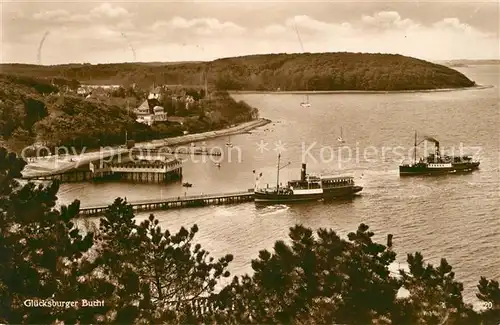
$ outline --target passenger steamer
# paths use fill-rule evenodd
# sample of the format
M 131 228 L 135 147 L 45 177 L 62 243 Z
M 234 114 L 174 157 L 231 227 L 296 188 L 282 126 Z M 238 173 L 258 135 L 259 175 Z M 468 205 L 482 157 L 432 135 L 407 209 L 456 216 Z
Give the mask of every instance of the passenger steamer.
M 470 172 L 479 168 L 480 163 L 479 161 L 475 161 L 469 156 L 455 156 L 441 155 L 439 145 L 439 141 L 430 137 L 425 137 L 421 142 L 417 143 L 417 134 L 415 131 L 414 154 L 413 163 L 409 164 L 401 164 L 399 167 L 399 172 L 401 176 L 424 175 L 434 175 L 456 173 Z M 418 145 L 425 141 L 429 141 L 435 143 L 435 153 L 431 154 L 426 157 L 421 157 L 417 162 L 416 151 Z
M 310 175 L 306 174 L 306 164 L 302 164 L 301 175 L 300 180 L 293 180 L 288 182 L 286 186 L 280 186 L 279 180 L 280 160 L 280 155 L 278 155 L 277 183 L 275 188 L 259 188 L 254 191 L 254 199 L 256 203 L 281 203 L 309 201 L 325 199 L 326 200 L 330 199 L 350 197 L 362 190 L 362 187 L 354 185 L 354 178 L 349 176 L 342 177 L 334 176 L 326 176 L 322 175 L 318 176 Z

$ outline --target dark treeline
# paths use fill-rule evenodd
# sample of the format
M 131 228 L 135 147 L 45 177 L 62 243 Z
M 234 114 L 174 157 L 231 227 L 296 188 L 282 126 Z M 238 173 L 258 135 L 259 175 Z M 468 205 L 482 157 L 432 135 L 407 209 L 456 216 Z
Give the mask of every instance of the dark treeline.
M 110 83 L 128 85 L 135 83 L 142 86 L 149 86 L 154 83 L 159 84 L 177 84 L 198 85 L 203 84 L 205 75 L 210 86 L 223 90 L 319 90 L 376 90 L 380 91 L 403 90 L 413 90 L 467 87 L 473 86 L 474 82 L 456 70 L 437 64 L 414 58 L 390 54 L 344 53 L 306 53 L 302 54 L 275 54 L 257 55 L 220 59 L 214 61 L 156 65 L 136 63 L 86 65 L 37 66 L 23 65 L 1 65 L 6 73 L 24 74 L 46 78 L 61 77 L 69 79 L 85 80 L 92 83 Z
M 214 92 L 210 101 L 198 101 L 187 111 L 183 102 L 173 102 L 170 96 L 165 96 L 161 103 L 170 115 L 179 115 L 185 117 L 186 121 L 183 125 L 168 121 L 155 123 L 151 126 L 136 122 L 137 116 L 133 113 L 133 109 L 127 109 L 128 102 L 121 98 L 120 90 L 123 90 L 123 96 L 128 95 L 123 87 L 104 99 L 88 99 L 61 93 L 59 88 L 46 81 L 20 76 L 0 75 L 0 137 L 9 148 L 18 152 L 27 146 L 36 143 L 52 147 L 58 146 L 91 148 L 125 143 L 125 138 L 142 141 L 181 135 L 186 131 L 191 133 L 207 131 L 222 128 L 232 124 L 248 121 L 258 116 L 257 110 L 242 102 L 237 102 L 225 92 Z
M 344 239 L 330 229 L 319 229 L 316 233 L 300 225 L 290 228 L 289 242 L 276 241 L 273 251 L 262 250 L 252 262 L 253 274 L 234 277 L 228 284 L 220 282 L 230 276 L 228 268 L 234 256 L 228 255 L 215 259 L 194 241 L 198 229 L 196 225 L 173 233 L 159 227 L 159 221 L 153 215 L 139 224 L 135 222 L 132 208 L 118 198 L 98 224 L 88 223 L 84 232 L 75 221 L 79 208 L 79 201 L 55 210 L 58 188 L 57 182 L 44 186 L 31 183 L 20 185 L 16 180 L 26 163 L 4 149 L 0 149 L 0 307 L 0 322 L 8 324 L 47 324 L 62 321 L 66 324 L 348 324 L 356 325 L 379 324 L 468 324 L 497 324 L 500 320 L 500 289 L 497 281 L 480 278 L 476 295 L 488 308 L 478 313 L 462 300 L 463 285 L 457 280 L 451 266 L 443 258 L 437 266 L 427 264 L 419 252 L 407 256 L 410 272 L 400 271 L 399 277 L 390 276 L 389 265 L 397 258 L 391 244 L 383 245 L 372 240 L 374 235 L 364 223 Z M 25 301 L 83 301 L 104 300 L 104 305 L 81 308 L 70 307 L 32 308 L 26 306 Z M 396 294 L 401 287 L 408 291 L 408 296 L 400 297 Z

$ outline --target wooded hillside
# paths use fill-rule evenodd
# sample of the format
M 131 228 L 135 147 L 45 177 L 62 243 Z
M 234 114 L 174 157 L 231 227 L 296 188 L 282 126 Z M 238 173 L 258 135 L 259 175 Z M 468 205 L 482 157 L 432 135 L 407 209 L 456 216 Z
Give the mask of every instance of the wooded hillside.
M 11 150 L 19 152 L 25 147 L 37 142 L 52 147 L 57 146 L 94 147 L 124 144 L 126 132 L 130 140 L 143 141 L 181 135 L 186 131 L 196 133 L 224 128 L 230 125 L 249 121 L 258 117 L 258 110 L 242 102 L 237 102 L 225 92 L 214 92 L 209 101 L 193 103 L 189 110 L 183 109 L 185 103 L 177 101 L 173 102 L 170 96 L 165 96 L 158 104 L 163 106 L 168 112 L 169 116 L 177 116 L 181 113 L 185 121 L 183 125 L 168 121 L 155 123 L 151 126 L 136 122 L 137 117 L 133 111 L 128 109 L 121 98 L 109 97 L 89 99 L 61 92 L 59 88 L 46 81 L 24 76 L 4 75 L 0 74 L 0 145 L 8 146 Z
M 140 86 L 149 87 L 153 84 L 177 84 L 196 85 L 203 84 L 206 74 L 209 85 L 220 90 L 329 90 L 378 90 L 382 91 L 401 90 L 414 90 L 468 87 L 476 84 L 461 73 L 445 66 L 401 55 L 354 53 L 306 53 L 302 54 L 268 54 L 219 59 L 211 62 L 194 62 L 158 65 L 149 65 L 142 63 L 102 64 L 95 65 L 85 64 L 75 64 L 55 66 L 43 66 L 14 64 L 2 65 L 4 72 L 48 78 L 58 77 L 78 80 L 82 83 L 103 83 L 129 85 L 135 83 Z

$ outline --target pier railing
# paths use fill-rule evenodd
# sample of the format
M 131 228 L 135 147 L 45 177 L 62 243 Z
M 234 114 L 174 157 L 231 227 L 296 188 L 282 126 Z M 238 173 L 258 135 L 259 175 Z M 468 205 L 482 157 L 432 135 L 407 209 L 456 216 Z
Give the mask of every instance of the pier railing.
M 253 201 L 254 189 L 250 189 L 246 191 L 233 192 L 214 194 L 188 195 L 182 195 L 161 199 L 157 199 L 141 200 L 127 203 L 135 210 L 140 211 L 148 211 L 175 208 L 181 208 L 201 206 L 211 205 L 232 204 Z M 109 205 L 99 205 L 99 206 L 80 207 L 80 214 L 89 216 L 101 214 L 107 210 Z
M 208 194 L 192 195 L 186 196 L 184 195 L 175 197 L 171 197 L 163 199 L 144 200 L 134 201 L 133 204 L 142 204 L 153 203 L 170 202 L 188 200 L 202 199 L 219 198 L 235 196 L 244 195 L 253 195 L 253 191 L 239 191 L 237 192 L 220 193 L 214 194 Z

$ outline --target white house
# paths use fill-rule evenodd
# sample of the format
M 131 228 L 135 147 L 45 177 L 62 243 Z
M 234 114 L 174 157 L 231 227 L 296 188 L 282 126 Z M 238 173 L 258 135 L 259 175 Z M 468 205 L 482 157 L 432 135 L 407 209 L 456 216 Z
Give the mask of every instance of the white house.
M 163 107 L 159 106 L 155 106 L 153 109 L 154 115 L 152 116 L 152 120 L 155 122 L 164 121 L 168 121 L 168 115 L 165 111 Z
M 150 110 L 149 105 L 147 100 L 145 100 L 139 107 L 135 109 L 136 114 L 139 115 L 148 115 L 150 114 Z
M 95 89 L 100 88 L 108 90 L 113 90 L 117 89 L 121 87 L 121 85 L 97 85 L 85 84 L 81 84 L 82 88 L 91 89 Z
M 192 96 L 188 95 L 185 98 L 185 106 L 186 110 L 189 110 L 189 108 L 191 105 L 191 104 L 195 102 L 195 100 Z
M 152 115 L 146 115 L 138 117 L 136 121 L 139 123 L 141 123 L 146 124 L 151 126 L 153 123 Z
M 160 100 L 161 94 L 161 87 L 157 87 L 150 91 L 150 92 L 148 96 L 148 99 L 153 99 Z
M 159 115 L 164 113 L 164 108 L 160 106 L 156 106 L 153 108 L 153 112 L 155 115 Z
M 77 93 L 78 95 L 82 95 L 84 96 L 88 94 L 86 93 L 88 93 L 86 89 L 82 87 L 81 87 L 77 89 Z

